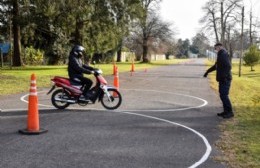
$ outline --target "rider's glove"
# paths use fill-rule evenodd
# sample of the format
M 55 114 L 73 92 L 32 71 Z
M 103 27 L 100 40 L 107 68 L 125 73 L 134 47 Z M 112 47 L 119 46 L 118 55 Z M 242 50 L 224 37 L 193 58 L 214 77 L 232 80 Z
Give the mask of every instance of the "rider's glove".
M 100 74 L 96 71 L 94 71 L 94 75 L 98 75 Z

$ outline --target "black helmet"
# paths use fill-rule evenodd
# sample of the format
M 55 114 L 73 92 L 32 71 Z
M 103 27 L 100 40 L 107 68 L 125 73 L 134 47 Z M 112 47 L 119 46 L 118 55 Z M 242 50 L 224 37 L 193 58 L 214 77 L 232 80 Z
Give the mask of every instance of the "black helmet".
M 72 50 L 73 53 L 77 56 L 83 56 L 83 55 L 85 48 L 84 47 L 79 45 L 75 45 Z

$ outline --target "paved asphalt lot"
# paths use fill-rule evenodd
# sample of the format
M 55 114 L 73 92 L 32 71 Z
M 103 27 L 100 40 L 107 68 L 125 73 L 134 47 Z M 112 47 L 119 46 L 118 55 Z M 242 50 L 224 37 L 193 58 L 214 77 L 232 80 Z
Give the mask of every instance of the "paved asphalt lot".
M 91 105 L 86 107 L 72 106 L 66 110 L 55 110 L 50 103 L 50 96 L 46 95 L 47 89 L 39 89 L 40 127 L 49 130 L 45 134 L 30 136 L 18 134 L 18 130 L 26 128 L 27 98 L 24 94 L 0 97 L 0 167 L 9 168 L 121 168 L 183 168 L 192 167 L 215 168 L 222 168 L 226 167 L 221 163 L 214 161 L 214 157 L 222 154 L 214 146 L 219 137 L 218 125 L 223 119 L 217 117 L 216 113 L 222 110 L 218 96 L 209 86 L 208 80 L 202 77 L 206 68 L 200 58 L 186 63 L 150 69 L 146 72 L 142 70 L 134 73 L 123 73 L 119 74 L 120 86 L 120 91 L 123 97 L 123 102 L 120 108 L 114 111 L 107 111 L 99 104 Z M 113 76 L 107 77 L 109 83 L 113 83 Z

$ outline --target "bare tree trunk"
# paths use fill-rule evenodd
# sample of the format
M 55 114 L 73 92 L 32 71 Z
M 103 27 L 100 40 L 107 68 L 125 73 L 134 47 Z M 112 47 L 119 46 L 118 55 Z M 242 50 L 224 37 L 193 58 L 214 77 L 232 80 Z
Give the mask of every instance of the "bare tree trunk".
M 216 40 L 216 42 L 219 42 L 219 39 L 217 30 L 217 26 L 216 22 L 215 13 L 212 13 L 213 21 L 214 29 Z
M 14 0 L 12 1 L 13 3 L 13 37 L 14 35 L 13 45 L 14 49 L 13 54 L 13 66 L 20 66 L 22 65 L 21 54 L 21 50 L 20 33 L 20 26 L 18 22 L 19 18 L 19 7 L 18 0 Z
M 233 54 L 233 48 L 231 43 L 229 44 L 230 50 L 230 56 L 229 54 L 230 58 L 230 62 L 232 62 Z
M 148 55 L 148 43 L 147 45 L 148 41 L 147 38 L 144 38 L 143 41 L 143 61 L 144 63 L 148 63 L 149 62 Z
M 250 43 L 250 47 L 253 43 L 252 30 L 252 7 L 251 5 L 250 14 L 250 22 L 249 29 Z
M 233 50 L 231 42 L 230 34 L 231 28 L 229 25 L 227 36 L 227 47 L 229 54 L 229 59 L 231 63 L 232 61 L 233 53 L 232 49 Z
M 251 71 L 254 71 L 253 66 L 251 66 Z
M 122 46 L 120 46 L 117 52 L 117 61 L 115 62 L 121 62 L 122 60 L 121 61 L 122 51 Z
M 224 6 L 223 8 L 223 2 L 221 2 L 221 39 L 220 40 L 222 44 L 226 47 L 225 42 L 225 31 L 224 16 L 224 8 L 223 10 Z
M 147 63 L 148 61 L 149 63 L 148 54 L 148 44 L 149 30 L 146 29 L 148 29 L 147 25 L 148 13 L 150 8 L 151 10 L 151 6 L 154 2 L 155 5 L 159 3 L 162 0 L 141 0 L 144 12 L 144 15 L 142 19 L 143 38 L 143 62 Z
M 243 49 L 243 41 L 244 37 L 243 39 L 244 33 L 243 35 L 244 27 L 244 6 L 242 9 L 242 23 L 241 38 L 241 50 L 240 54 L 239 69 L 239 77 L 241 77 L 241 69 L 242 63 Z

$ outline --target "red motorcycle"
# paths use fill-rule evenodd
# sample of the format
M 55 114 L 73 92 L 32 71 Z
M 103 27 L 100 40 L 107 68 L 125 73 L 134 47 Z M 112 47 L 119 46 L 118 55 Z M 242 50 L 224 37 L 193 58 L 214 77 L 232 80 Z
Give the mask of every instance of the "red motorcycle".
M 105 78 L 101 75 L 103 71 L 98 69 L 94 71 L 94 75 L 96 79 L 96 84 L 90 89 L 91 97 L 87 100 L 83 94 L 84 87 L 84 85 L 75 84 L 73 83 L 67 78 L 56 76 L 52 79 L 50 80 L 53 82 L 53 86 L 47 94 L 50 94 L 56 87 L 61 88 L 56 90 L 52 93 L 51 99 L 52 103 L 55 107 L 59 109 L 63 109 L 67 108 L 70 104 L 78 104 L 82 106 L 85 106 L 89 104 L 94 104 L 97 100 L 100 101 L 103 106 L 107 109 L 111 110 L 116 109 L 120 106 L 122 101 L 122 97 L 119 91 L 114 87 L 108 86 L 106 81 Z

